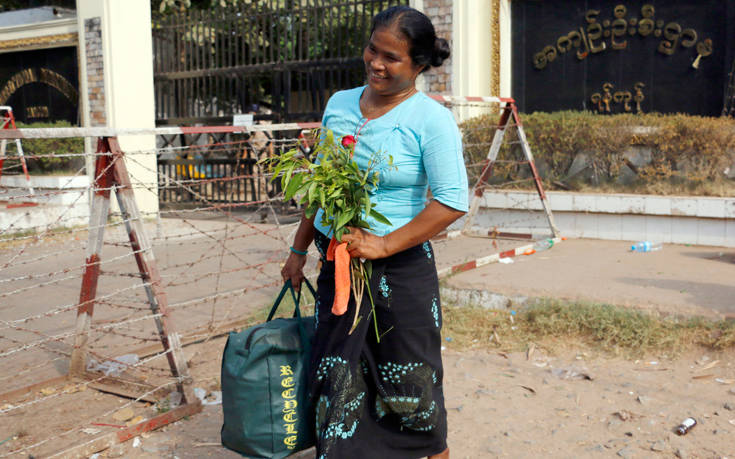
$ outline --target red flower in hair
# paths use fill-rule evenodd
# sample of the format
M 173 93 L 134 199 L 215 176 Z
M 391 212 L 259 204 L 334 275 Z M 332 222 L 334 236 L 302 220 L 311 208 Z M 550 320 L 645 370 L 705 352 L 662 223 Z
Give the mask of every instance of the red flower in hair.
M 354 145 L 357 143 L 357 139 L 352 135 L 347 135 L 343 137 L 341 141 L 341 145 L 346 148 L 350 148 L 355 146 Z

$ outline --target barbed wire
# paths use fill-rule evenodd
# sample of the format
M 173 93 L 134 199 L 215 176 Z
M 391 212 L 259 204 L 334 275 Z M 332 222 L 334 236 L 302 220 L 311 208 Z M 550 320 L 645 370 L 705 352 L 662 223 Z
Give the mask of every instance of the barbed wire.
M 285 211 L 296 217 L 301 210 L 294 206 L 276 211 L 276 203 L 283 202 L 280 194 L 268 195 L 259 187 L 256 195 L 235 187 L 236 183 L 269 181 L 275 176 L 253 160 L 285 149 L 297 139 L 269 139 L 262 144 L 243 140 L 215 142 L 193 146 L 174 146 L 125 152 L 124 160 L 146 179 L 131 178 L 130 188 L 137 197 L 159 197 L 174 190 L 186 195 L 188 203 L 177 197 L 171 207 L 140 211 L 134 215 L 108 211 L 108 221 L 97 227 L 73 224 L 79 221 L 71 212 L 90 191 L 119 193 L 117 184 L 104 189 L 94 187 L 115 163 L 116 157 L 85 187 L 42 189 L 37 193 L 16 192 L 6 200 L 13 202 L 35 199 L 39 206 L 55 199 L 63 199 L 63 209 L 46 224 L 16 231 L 26 220 L 22 216 L 0 231 L 0 243 L 11 245 L 11 253 L 0 262 L 0 300 L 0 337 L 4 339 L 0 359 L 12 359 L 28 365 L 17 373 L 23 379 L 46 366 L 67 358 L 77 332 L 73 324 L 49 327 L 59 314 L 79 312 L 94 304 L 96 316 L 87 329 L 86 350 L 91 357 L 116 361 L 105 354 L 114 350 L 135 352 L 136 347 L 161 340 L 157 322 L 164 318 L 151 294 L 154 287 L 168 293 L 168 313 L 187 319 L 178 322 L 177 333 L 206 341 L 226 328 L 233 312 L 253 311 L 253 300 L 282 285 L 279 263 L 285 259 L 289 244 L 285 235 L 299 224 L 282 222 Z M 7 317 L 26 295 L 54 296 L 51 292 L 82 278 L 84 269 L 98 269 L 101 290 L 88 301 L 59 301 L 59 296 L 41 310 L 24 311 L 23 317 Z M 185 160 L 165 170 L 147 164 L 151 155 L 200 155 L 204 158 L 237 157 L 221 172 L 206 169 L 206 159 Z M 154 360 L 170 353 L 171 349 L 125 367 L 129 374 L 171 378 L 159 388 L 182 382 Z M 522 209 L 526 214 L 504 217 L 503 224 L 525 224 L 532 217 L 526 210 L 533 198 L 510 194 L 505 200 L 505 210 Z M 113 251 L 113 255 L 88 263 L 82 251 L 90 245 L 89 235 L 104 232 L 103 245 Z M 137 256 L 157 260 L 159 281 L 154 285 L 137 265 Z M 132 250 L 128 233 L 130 225 L 144 225 L 146 245 Z M 519 153 L 503 149 L 503 155 L 494 162 L 498 165 L 529 164 Z M 30 158 L 55 157 L 85 157 L 89 160 L 109 153 L 66 154 L 56 155 L 26 155 Z M 533 178 L 503 178 L 502 185 L 517 186 Z M 63 395 L 58 393 L 12 406 L 24 407 Z M 468 170 L 486 167 L 485 158 L 467 161 Z M 49 441 L 50 437 L 12 452 L 30 451 Z M 473 141 L 464 148 L 489 148 L 493 143 Z M 56 352 L 53 359 L 37 362 L 42 356 L 40 349 Z M 520 144 L 508 133 L 503 147 Z M 465 134 L 495 128 L 479 127 L 465 130 Z M 49 243 L 55 240 L 65 245 L 62 251 Z M 80 431 L 76 427 L 62 433 L 61 437 Z M 79 260 L 69 261 L 74 251 L 79 251 Z M 501 184 L 483 183 L 488 190 Z M 209 194 L 219 189 L 216 199 Z M 271 223 L 255 223 L 258 218 Z M 8 297 L 15 305 L 6 306 Z

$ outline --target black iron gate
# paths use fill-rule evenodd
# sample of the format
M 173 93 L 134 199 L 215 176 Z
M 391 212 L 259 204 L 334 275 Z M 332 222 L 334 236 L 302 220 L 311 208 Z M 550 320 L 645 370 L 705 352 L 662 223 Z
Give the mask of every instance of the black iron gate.
M 259 0 L 203 10 L 191 10 L 183 14 L 173 14 L 153 17 L 153 32 L 156 115 L 157 125 L 206 124 L 221 124 L 230 122 L 234 113 L 255 113 L 256 119 L 272 119 L 277 121 L 318 120 L 329 96 L 335 91 L 359 85 L 364 79 L 361 51 L 366 41 L 372 16 L 390 5 L 407 4 L 409 0 Z

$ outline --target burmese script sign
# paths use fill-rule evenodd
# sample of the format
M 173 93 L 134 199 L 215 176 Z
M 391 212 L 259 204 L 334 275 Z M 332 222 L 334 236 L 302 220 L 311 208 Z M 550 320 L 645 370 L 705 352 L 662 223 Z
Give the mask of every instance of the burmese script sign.
M 78 106 L 79 102 L 76 47 L 63 47 L 49 49 L 2 54 L 0 60 L 0 105 L 8 105 L 12 107 L 16 120 L 27 123 L 65 120 L 74 125 L 78 124 Z
M 735 2 L 716 0 L 616 1 L 610 0 L 517 0 L 512 2 L 513 70 L 513 93 L 522 111 L 553 111 L 566 109 L 589 110 L 604 114 L 616 113 L 675 112 L 715 116 L 721 113 L 726 80 L 733 58 L 732 36 L 735 31 Z

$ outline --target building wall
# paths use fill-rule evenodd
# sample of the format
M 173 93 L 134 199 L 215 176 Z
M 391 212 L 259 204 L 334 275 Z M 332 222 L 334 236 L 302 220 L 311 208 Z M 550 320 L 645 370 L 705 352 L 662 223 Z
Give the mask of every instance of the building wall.
M 442 67 L 433 69 L 423 74 L 417 82 L 420 89 L 427 92 L 459 96 L 495 96 L 512 97 L 511 80 L 510 0 L 413 0 L 410 5 L 425 13 L 432 21 L 439 36 L 446 39 L 450 43 L 452 54 Z M 497 106 L 476 107 L 458 106 L 453 109 L 458 121 L 495 110 Z
M 105 126 L 107 121 L 106 114 L 103 49 L 102 45 L 101 22 L 99 17 L 86 19 L 84 22 L 84 40 L 86 72 L 86 78 L 88 105 L 88 110 L 85 114 L 85 119 L 88 119 L 87 126 Z
M 453 0 L 423 0 L 423 8 L 422 12 L 427 15 L 434 25 L 437 36 L 443 38 L 449 42 L 451 48 L 453 44 L 453 32 L 452 28 L 453 18 Z M 440 67 L 431 69 L 424 73 L 424 90 L 431 93 L 452 94 L 452 56 Z

